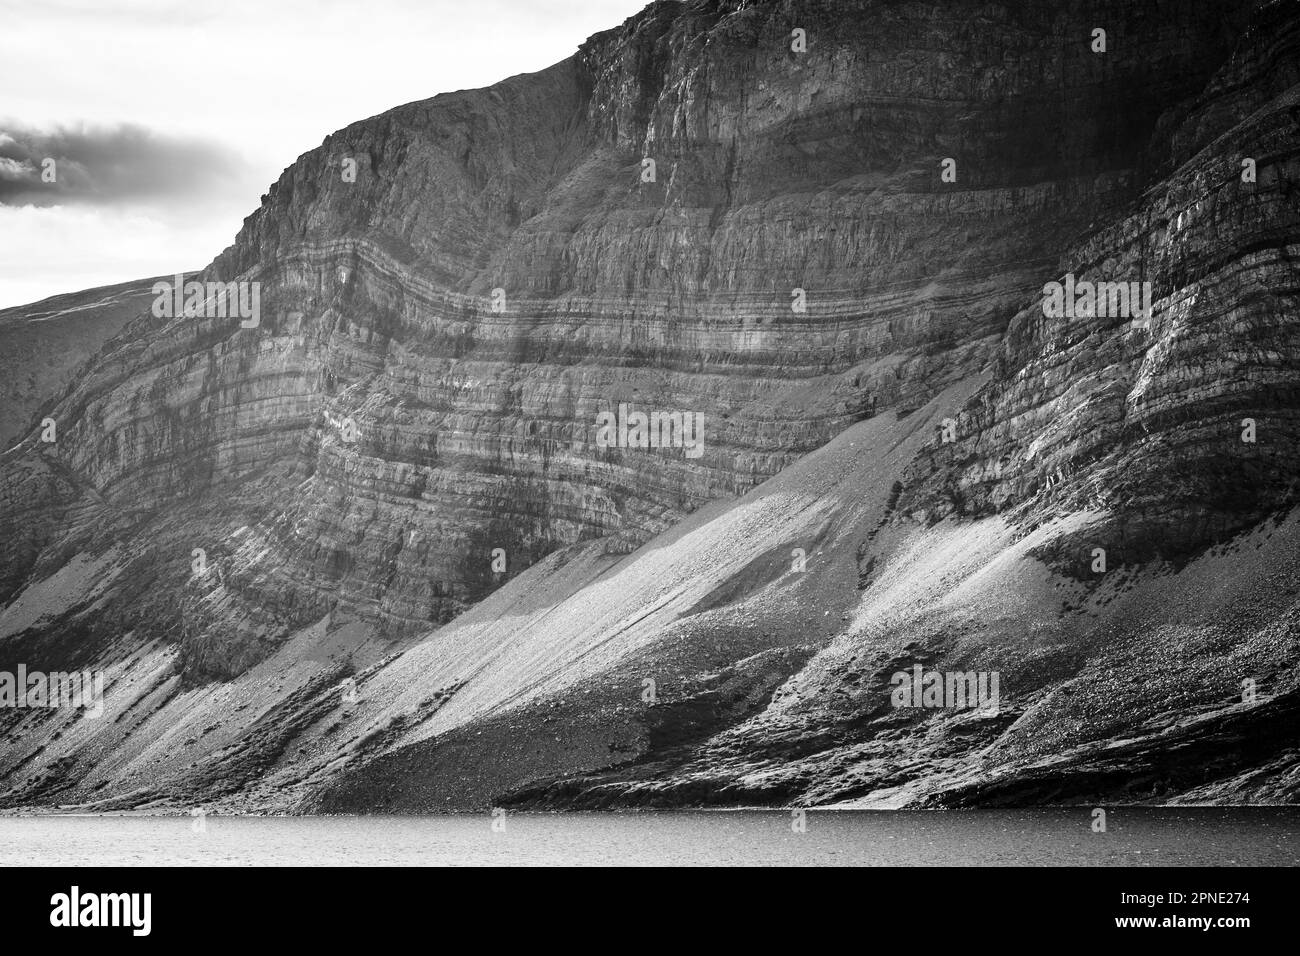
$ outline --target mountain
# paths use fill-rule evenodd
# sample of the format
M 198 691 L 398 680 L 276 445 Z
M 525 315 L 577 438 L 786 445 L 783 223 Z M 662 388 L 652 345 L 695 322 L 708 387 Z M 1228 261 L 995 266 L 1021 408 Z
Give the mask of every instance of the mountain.
M 146 279 L 50 297 L 37 303 L 0 309 L 0 380 L 5 383 L 0 392 L 0 445 L 7 449 L 28 430 L 40 405 L 64 390 L 76 368 L 89 359 L 130 320 L 150 305 L 153 296 L 150 290 L 157 279 Z
M 978 2 L 658 2 L 546 71 L 406 105 L 338 131 L 288 169 L 198 282 L 259 284 L 257 321 L 140 314 L 50 404 L 58 441 L 31 430 L 0 462 L 0 668 L 103 671 L 104 716 L 63 709 L 0 709 L 2 804 L 310 811 L 423 811 L 496 805 L 570 807 L 796 804 L 951 806 L 1099 801 L 1294 802 L 1297 791 L 1297 523 L 1300 9 L 1295 2 Z M 996 708 L 896 706 L 897 677 L 919 670 L 997 679 Z M 648 448 L 621 439 L 632 413 L 690 416 L 701 442 Z M 1051 305 L 1051 284 L 1123 283 L 1130 300 Z

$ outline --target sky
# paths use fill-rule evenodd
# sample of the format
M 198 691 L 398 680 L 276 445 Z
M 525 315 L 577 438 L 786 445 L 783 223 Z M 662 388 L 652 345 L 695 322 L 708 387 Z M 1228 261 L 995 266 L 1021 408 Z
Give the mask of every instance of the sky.
M 572 54 L 588 35 L 617 26 L 649 0 L 0 0 L 0 308 L 89 287 L 202 268 L 232 242 L 239 227 L 283 169 L 338 128 L 396 106 L 449 91 L 486 86 L 512 75 L 540 70 Z M 46 158 L 54 158 L 54 182 L 42 181 Z

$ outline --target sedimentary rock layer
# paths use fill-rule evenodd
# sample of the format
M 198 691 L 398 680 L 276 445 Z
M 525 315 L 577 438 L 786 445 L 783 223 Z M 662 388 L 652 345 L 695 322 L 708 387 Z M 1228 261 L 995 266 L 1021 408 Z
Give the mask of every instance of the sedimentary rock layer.
M 910 654 L 1007 669 L 1013 720 L 1033 709 L 1054 729 L 1058 688 L 1105 662 L 1101 636 L 1113 621 L 1081 575 L 1100 547 L 1117 567 L 1195 560 L 1290 502 L 1295 450 L 1296 10 L 1286 3 L 954 3 L 657 3 L 548 71 L 401 107 L 340 130 L 288 168 L 203 280 L 260 282 L 261 321 L 140 316 L 52 406 L 60 441 L 31 436 L 0 462 L 0 630 L 6 654 L 106 663 L 123 696 L 109 726 L 73 729 L 24 717 L 4 760 L 12 802 L 182 803 L 213 792 L 239 806 L 430 809 L 497 798 L 558 803 L 838 800 L 894 789 L 912 801 L 991 792 L 952 771 L 1009 731 L 1008 722 L 894 721 L 880 707 L 881 674 Z M 1041 288 L 1066 273 L 1152 283 L 1154 313 L 1146 331 L 1126 316 L 1047 318 Z M 598 420 L 617 408 L 701 415 L 704 449 L 601 447 Z M 1237 631 L 1270 673 L 1294 665 L 1293 647 L 1255 621 Z M 1042 753 L 1013 733 L 980 772 L 1003 773 Z M 1186 707 L 1219 705 L 1224 688 L 1203 673 L 1187 689 Z M 1121 732 L 1110 719 L 1084 723 L 1070 746 Z M 807 577 L 789 577 L 792 552 L 821 550 Z M 983 624 L 953 604 L 946 588 L 979 598 Z M 896 756 L 923 739 L 934 745 L 900 774 Z M 669 708 L 642 706 L 643 680 L 657 681 Z M 335 688 L 351 676 L 362 699 L 342 708 Z M 1268 606 L 1285 615 L 1291 578 L 1279 581 Z M 904 601 L 898 590 L 911 570 L 928 581 Z M 1150 589 L 1156 613 L 1180 591 Z M 1154 726 L 1172 712 L 1132 707 Z M 1224 610 L 1202 606 L 1192 630 Z M 1206 660 L 1230 657 L 1224 637 Z M 1249 416 L 1259 440 L 1240 441 Z

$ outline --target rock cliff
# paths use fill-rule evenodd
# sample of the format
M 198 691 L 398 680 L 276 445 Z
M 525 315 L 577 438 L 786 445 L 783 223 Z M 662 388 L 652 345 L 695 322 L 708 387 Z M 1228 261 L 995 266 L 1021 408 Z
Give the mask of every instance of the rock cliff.
M 201 280 L 260 282 L 260 321 L 140 315 L 49 406 L 58 442 L 31 433 L 0 461 L 0 666 L 98 667 L 107 673 L 106 720 L 49 710 L 2 711 L 4 803 L 430 810 L 495 803 L 572 806 L 864 802 L 874 805 L 1112 799 L 1292 800 L 1296 789 L 1295 503 L 1300 15 L 1294 3 L 1191 2 L 758 2 L 659 2 L 544 72 L 400 107 L 339 131 L 287 169 Z M 1001 675 L 999 712 L 901 710 L 891 705 L 890 676 L 914 665 Z M 1096 309 L 1067 317 L 1044 314 L 1044 285 L 1064 278 L 1150 284 L 1150 319 Z M 620 410 L 697 415 L 701 448 L 604 447 L 598 422 Z

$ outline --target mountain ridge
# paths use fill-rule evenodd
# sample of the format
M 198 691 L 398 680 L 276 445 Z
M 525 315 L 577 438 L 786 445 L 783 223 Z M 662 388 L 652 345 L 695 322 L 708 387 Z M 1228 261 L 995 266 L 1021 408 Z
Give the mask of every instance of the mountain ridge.
M 346 127 L 288 168 L 203 280 L 262 282 L 261 325 L 141 316 L 56 401 L 57 447 L 31 436 L 0 461 L 0 641 L 6 658 L 100 665 L 111 677 L 109 723 L 6 714 L 5 804 L 355 811 L 511 805 L 600 806 L 872 801 L 880 805 L 1100 798 L 1294 800 L 1294 740 L 1280 718 L 1294 695 L 1293 566 L 1286 560 L 1294 485 L 1294 292 L 1297 30 L 1295 4 L 1170 3 L 1157 15 L 1120 4 L 948 3 L 812 3 L 657 3 L 546 71 L 410 104 Z M 1004 674 L 1003 716 L 899 713 L 889 706 L 888 675 L 920 662 Z M 1040 289 L 1063 273 L 1153 281 L 1157 309 L 1146 332 L 1121 315 L 1049 320 Z M 708 424 L 701 458 L 596 445 L 597 413 L 620 405 L 699 413 Z M 1085 773 L 1099 740 L 1154 740 L 1201 709 L 1200 772 Z M 1233 585 L 1274 612 L 1272 624 L 1207 599 L 1181 617 L 1182 586 L 1252 543 L 1278 563 L 1268 592 Z M 1191 657 L 1129 697 L 1109 684 L 1107 655 L 1168 654 L 1117 614 L 1138 591 Z M 1240 707 L 1224 698 L 1244 679 L 1256 680 L 1272 737 L 1238 760 L 1225 756 Z M 1255 410 L 1262 441 L 1240 449 L 1240 419 Z M 1253 189 L 1239 179 L 1243 149 L 1259 158 Z M 1088 49 L 1096 22 L 1108 24 L 1108 53 Z M 807 30 L 807 54 L 789 48 L 793 28 Z

